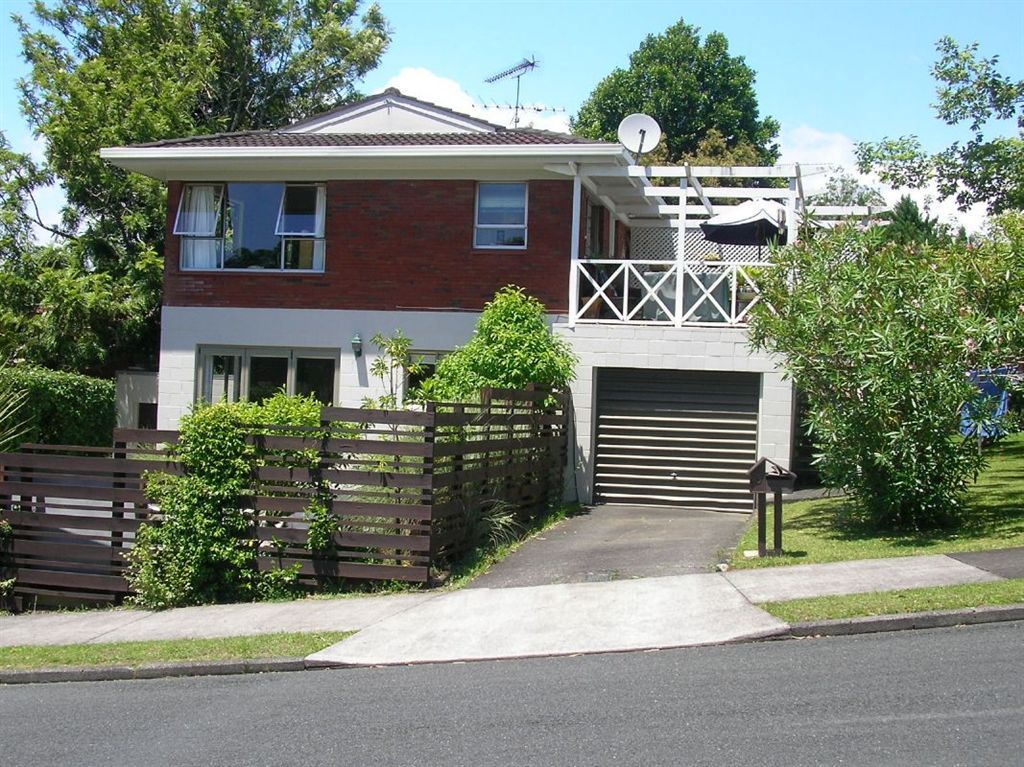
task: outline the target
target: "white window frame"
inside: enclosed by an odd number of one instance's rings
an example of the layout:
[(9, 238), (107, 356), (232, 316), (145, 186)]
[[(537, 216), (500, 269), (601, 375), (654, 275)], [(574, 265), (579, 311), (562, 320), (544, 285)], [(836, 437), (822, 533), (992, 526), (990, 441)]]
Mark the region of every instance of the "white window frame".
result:
[[(525, 181), (482, 181), (477, 183), (475, 192), (474, 215), (473, 248), (479, 250), (526, 250), (529, 242), (528, 236), (529, 224), (529, 184)], [(522, 227), (503, 224), (479, 224), (480, 200), (480, 188), (485, 185), (498, 185), (496, 184), (507, 185), (517, 184), (523, 187), (524, 205), (524, 223)], [(478, 231), (482, 229), (523, 229), (523, 245), (484, 245), (478, 244)]]
[[(229, 204), (227, 183), (217, 182), (186, 182), (182, 188), (173, 233), (179, 237), (179, 245), (187, 239), (219, 241), (219, 267), (188, 267), (183, 264), (183, 247), (179, 249), (179, 270), (187, 272), (219, 272), (257, 274), (323, 274), (326, 270), (326, 247), (325, 228), (327, 211), (326, 200), (326, 185), (322, 183), (295, 183), (275, 181), (240, 181), (235, 183), (262, 183), (283, 185), (278, 214), (274, 228), (274, 234), (281, 238), (277, 268), (236, 268), (224, 267), (225, 253), (225, 238), (223, 232), (218, 236), (179, 231), (179, 223), (187, 188), (191, 186), (213, 186), (218, 188), (218, 228), (222, 228), (225, 214), (225, 206)], [(317, 230), (314, 234), (306, 233), (284, 233), (279, 230), (285, 197), (288, 187), (311, 186), (317, 188)], [(287, 242), (296, 241), (313, 241), (314, 253), (314, 269), (292, 269), (284, 267)], [(318, 269), (315, 265), (317, 261), (321, 262)]]
[(334, 362), (334, 382), (332, 396), (332, 401), (337, 404), (340, 385), (340, 350), (327, 348), (206, 345), (199, 345), (196, 350), (196, 383), (193, 400), (197, 402), (208, 402), (205, 395), (211, 390), (212, 378), (212, 357), (217, 356), (231, 356), (239, 358), (239, 401), (249, 401), (250, 377), (250, 362), (253, 357), (267, 357), (288, 358), (285, 392), (294, 396), (297, 386), (297, 359), (327, 359)]

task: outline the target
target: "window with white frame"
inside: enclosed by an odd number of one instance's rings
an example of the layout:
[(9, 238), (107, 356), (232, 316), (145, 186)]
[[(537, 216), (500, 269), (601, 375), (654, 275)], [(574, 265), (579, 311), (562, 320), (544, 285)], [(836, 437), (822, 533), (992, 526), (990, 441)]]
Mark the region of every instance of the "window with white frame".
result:
[(481, 182), (477, 186), (474, 245), (478, 248), (500, 248), (521, 249), (527, 246), (528, 185), (522, 182), (508, 183), (487, 183)]
[(205, 402), (236, 401), (244, 400), (259, 402), (281, 390), (290, 395), (312, 396), (325, 405), (335, 402), (339, 363), (339, 351), (324, 349), (298, 349), (267, 347), (210, 347), (200, 347), (198, 358), (199, 377), (198, 397)]
[(179, 236), (181, 244), (181, 268), (186, 270), (245, 269), (320, 271), (324, 270), (326, 190), (321, 184), (252, 183), (186, 184), (183, 190), (173, 232)]

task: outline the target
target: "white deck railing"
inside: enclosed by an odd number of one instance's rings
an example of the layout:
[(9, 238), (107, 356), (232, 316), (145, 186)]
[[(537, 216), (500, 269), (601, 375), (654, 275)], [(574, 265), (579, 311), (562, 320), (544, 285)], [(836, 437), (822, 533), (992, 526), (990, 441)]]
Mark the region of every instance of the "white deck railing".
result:
[(738, 262), (588, 259), (573, 261), (570, 300), (570, 323), (617, 322), (644, 324), (718, 326), (745, 326), (751, 308), (761, 300), (756, 278), (759, 271), (773, 266), (765, 262)]

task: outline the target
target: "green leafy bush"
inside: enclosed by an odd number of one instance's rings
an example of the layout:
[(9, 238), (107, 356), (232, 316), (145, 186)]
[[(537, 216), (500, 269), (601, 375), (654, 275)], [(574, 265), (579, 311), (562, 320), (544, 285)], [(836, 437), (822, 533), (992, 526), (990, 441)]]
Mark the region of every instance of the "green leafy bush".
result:
[(488, 387), (521, 389), (533, 384), (554, 389), (563, 389), (572, 381), (577, 360), (567, 342), (551, 333), (543, 304), (513, 285), (500, 290), (492, 301), (487, 304), (470, 342), (442, 359), (434, 376), (424, 382), (418, 395), (419, 399), (443, 401), (470, 401), (478, 399), (480, 390)]
[(115, 387), (114, 382), (73, 373), (55, 371), (35, 366), (19, 365), (0, 369), (0, 389), (25, 392), (25, 400), (19, 416), (25, 421), (20, 441), (56, 444), (110, 446), (116, 421), (115, 404)]
[[(147, 477), (147, 494), (161, 508), (160, 524), (143, 525), (129, 559), (128, 577), (136, 593), (136, 602), (146, 607), (161, 608), (195, 604), (277, 598), (294, 591), (298, 568), (275, 569), (265, 572), (259, 571), (254, 512), (246, 507), (246, 500), (254, 492), (255, 472), (260, 460), (258, 448), (246, 436), (264, 426), (273, 425), (309, 427), (319, 424), (320, 404), (309, 397), (288, 397), (280, 393), (261, 404), (227, 403), (199, 407), (182, 421), (176, 455), (186, 473), (182, 476), (152, 474)], [(294, 451), (295, 462), (300, 466), (311, 461), (307, 451)]]
[(764, 301), (755, 311), (750, 335), (754, 346), (779, 354), (784, 367), (808, 396), (810, 429), (820, 450), (819, 464), (825, 484), (847, 489), (873, 528), (904, 530), (935, 528), (956, 523), (963, 510), (964, 491), (986, 461), (974, 441), (959, 435), (961, 407), (976, 398), (976, 391), (965, 375), (968, 370), (991, 369), (1024, 356), (1024, 217), (1018, 215), (1002, 219), (988, 238), (974, 246), (951, 243), (940, 246), (886, 244), (885, 232), (845, 228), (807, 239), (778, 253), (776, 269), (767, 270), (760, 280)]

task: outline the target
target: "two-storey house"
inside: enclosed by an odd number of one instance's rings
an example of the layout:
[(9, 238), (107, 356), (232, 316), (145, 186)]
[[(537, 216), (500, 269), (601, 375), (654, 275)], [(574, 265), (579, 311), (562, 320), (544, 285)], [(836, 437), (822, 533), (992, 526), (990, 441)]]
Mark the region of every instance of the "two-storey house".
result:
[[(158, 427), (171, 429), (197, 400), (258, 399), (280, 388), (351, 406), (377, 391), (368, 370), (376, 351), (368, 339), (402, 329), (429, 363), (469, 339), (484, 303), (501, 287), (514, 283), (546, 303), (554, 331), (569, 340), (581, 359), (573, 392), (575, 489), (581, 499), (684, 504), (707, 508), (746, 509), (745, 471), (758, 455), (789, 464), (793, 432), (793, 390), (771, 359), (747, 347), (744, 323), (756, 293), (756, 270), (766, 259), (755, 249), (724, 249), (702, 241), (694, 219), (714, 212), (711, 194), (696, 176), (787, 176), (789, 186), (745, 192), (783, 201), (792, 228), (800, 195), (798, 171), (782, 169), (642, 169), (619, 144), (530, 129), (508, 129), (390, 91), (277, 130), (194, 137), (102, 150), (108, 162), (167, 182), (168, 208), (158, 392)], [(713, 192), (729, 202), (740, 196), (734, 186)], [(667, 175), (675, 179), (668, 188), (653, 185)]]

